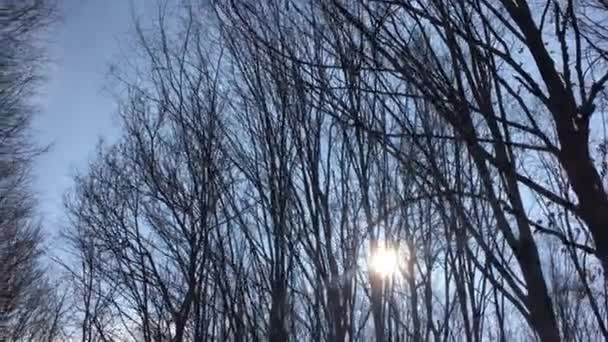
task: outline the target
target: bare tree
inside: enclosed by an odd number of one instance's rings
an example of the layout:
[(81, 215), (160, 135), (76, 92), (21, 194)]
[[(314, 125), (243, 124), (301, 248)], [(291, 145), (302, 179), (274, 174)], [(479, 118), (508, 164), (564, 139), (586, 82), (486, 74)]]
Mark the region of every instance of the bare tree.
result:
[[(580, 217), (593, 238), (593, 252), (606, 269), (606, 258), (603, 245), (607, 240), (603, 234), (605, 190), (589, 149), (593, 113), (603, 113), (598, 107), (604, 94), (603, 87), (608, 78), (606, 70), (605, 48), (599, 36), (604, 29), (594, 19), (602, 10), (590, 2), (583, 3), (546, 1), (536, 6), (523, 1), (494, 3), (487, 1), (436, 1), (353, 3), (329, 1), (320, 3), (322, 10), (338, 22), (342, 30), (356, 30), (370, 49), (360, 49), (370, 68), (392, 74), (408, 83), (412, 90), (402, 95), (419, 95), (429, 102), (442, 120), (454, 129), (454, 139), (462, 139), (479, 175), (484, 196), (489, 200), (497, 227), (506, 240), (516, 260), (525, 284), (525, 294), (522, 298), (529, 322), (543, 340), (560, 341), (560, 330), (545, 279), (537, 240), (533, 235), (533, 229), (558, 237), (567, 244), (575, 243), (555, 230), (538, 227), (526, 211), (528, 193), (542, 201), (553, 202)], [(529, 168), (520, 162), (527, 158), (541, 158), (557, 165), (566, 173), (570, 187), (564, 192), (557, 194), (547, 189), (548, 180), (531, 178)], [(571, 189), (579, 199), (576, 204), (567, 196)], [(419, 133), (413, 128), (402, 132), (415, 136)], [(542, 107), (548, 115), (540, 115)], [(586, 59), (585, 55), (598, 57)]]
[[(602, 2), (446, 0), (412, 1), (232, 1), (218, 1), (213, 12), (201, 13), (196, 1), (185, 2), (172, 20), (162, 14), (150, 36), (139, 30), (142, 56), (135, 74), (120, 79), (127, 93), (121, 111), (125, 134), (120, 142), (102, 150), (86, 175), (80, 178), (68, 206), (73, 220), (71, 232), (82, 266), (77, 279), (83, 295), (85, 341), (126, 339), (125, 332), (137, 341), (190, 340), (464, 341), (505, 340), (580, 341), (606, 339), (607, 290), (603, 230), (607, 147), (602, 129), (607, 68)], [(387, 250), (393, 254), (383, 258), (384, 266), (373, 259)], [(210, 40), (215, 51), (204, 48)]]
[(53, 341), (61, 336), (65, 301), (63, 295), (53, 285), (58, 279), (52, 280), (43, 270), (43, 241), (39, 222), (37, 218), (35, 197), (30, 188), (32, 160), (43, 150), (32, 144), (29, 127), (35, 111), (32, 99), (41, 78), (44, 55), (40, 36), (54, 19), (54, 4), (49, 1), (0, 1), (0, 84), (0, 341)]
[(223, 133), (222, 100), (218, 76), (221, 54), (214, 55), (202, 47), (202, 27), (194, 21), (195, 9), (190, 7), (183, 22), (184, 32), (174, 36), (164, 22), (170, 18), (163, 9), (159, 13), (159, 30), (150, 35), (138, 28), (139, 47), (146, 61), (134, 70), (147, 78), (139, 84), (117, 75), (128, 95), (120, 109), (125, 134), (116, 145), (100, 148), (99, 157), (88, 174), (78, 179), (75, 191), (67, 203), (74, 225), (69, 234), (84, 266), (78, 278), (85, 295), (83, 341), (125, 339), (155, 341), (214, 340), (224, 325), (223, 316), (218, 316), (217, 283), (212, 277), (217, 241), (228, 219), (223, 215), (222, 204), (228, 164), (222, 149)]

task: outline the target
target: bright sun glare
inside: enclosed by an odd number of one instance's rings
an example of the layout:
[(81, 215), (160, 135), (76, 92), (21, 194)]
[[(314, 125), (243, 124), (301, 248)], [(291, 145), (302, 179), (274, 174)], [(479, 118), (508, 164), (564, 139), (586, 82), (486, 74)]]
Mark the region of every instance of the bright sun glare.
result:
[(384, 278), (388, 278), (397, 273), (398, 269), (398, 264), (397, 255), (396, 251), (392, 248), (388, 247), (381, 243), (376, 249), (370, 256), (369, 265), (370, 269)]

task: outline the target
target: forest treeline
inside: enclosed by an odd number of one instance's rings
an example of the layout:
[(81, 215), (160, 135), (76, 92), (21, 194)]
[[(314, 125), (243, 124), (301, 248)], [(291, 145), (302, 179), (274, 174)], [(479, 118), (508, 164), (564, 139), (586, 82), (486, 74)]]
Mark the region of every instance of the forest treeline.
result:
[[(112, 69), (121, 125), (120, 138), (100, 144), (90, 166), (74, 179), (73, 189), (66, 194), (65, 207), (69, 223), (62, 235), (70, 255), (59, 264), (65, 273), (59, 286), (52, 286), (47, 275), (36, 276), (53, 295), (35, 295), (34, 288), (15, 293), (16, 304), (0, 310), (7, 333), (30, 298), (49, 299), (35, 304), (45, 325), (39, 329), (26, 321), (22, 326), (55, 334), (28, 335), (33, 341), (78, 340), (85, 342), (151, 341), (597, 341), (608, 340), (608, 145), (606, 128), (608, 67), (608, 3), (603, 0), (210, 0), (161, 1), (152, 26), (135, 22), (133, 54)], [(36, 241), (36, 226), (26, 212), (10, 208), (9, 213), (24, 212), (19, 225), (2, 216), (2, 231)], [(2, 82), (1, 120), (21, 111), (7, 105), (13, 95)], [(389, 270), (369, 260), (386, 249), (397, 259)], [(2, 168), (0, 175), (10, 183), (16, 176)], [(1, 76), (11, 75), (10, 63), (3, 63)], [(20, 204), (27, 203), (28, 192), (18, 191)], [(41, 269), (29, 260), (25, 265), (33, 273)], [(18, 248), (4, 249), (14, 259)], [(18, 101), (27, 101), (26, 94), (16, 93)], [(17, 335), (8, 341), (29, 340)]]
[(33, 160), (46, 150), (35, 144), (30, 127), (33, 118), (37, 111), (34, 98), (43, 79), (46, 56), (43, 46), (43, 34), (57, 18), (56, 7), (51, 1), (43, 0), (22, 1), (0, 0), (0, 342), (25, 341), (53, 341), (61, 339), (66, 309), (65, 293), (57, 285), (57, 279), (48, 276), (46, 269), (48, 264), (44, 258), (43, 223), (38, 214), (36, 197), (31, 188)]

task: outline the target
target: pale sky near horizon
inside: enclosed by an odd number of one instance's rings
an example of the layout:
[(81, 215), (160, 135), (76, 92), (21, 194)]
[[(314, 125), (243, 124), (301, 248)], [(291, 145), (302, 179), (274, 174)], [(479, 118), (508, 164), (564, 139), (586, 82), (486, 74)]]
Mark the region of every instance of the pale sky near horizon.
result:
[(62, 228), (64, 215), (62, 196), (72, 186), (72, 178), (76, 171), (85, 171), (89, 160), (93, 157), (99, 137), (111, 138), (118, 136), (118, 126), (116, 118), (116, 102), (104, 88), (108, 85), (108, 72), (110, 63), (121, 62), (117, 59), (124, 55), (124, 44), (133, 30), (133, 13), (140, 15), (139, 11), (152, 9), (155, 1), (144, 0), (59, 0), (61, 21), (51, 28), (47, 49), (51, 62), (46, 75), (47, 79), (40, 88), (39, 113), (33, 124), (33, 133), (38, 143), (51, 146), (50, 151), (39, 158), (34, 166), (35, 181), (33, 185), (38, 197), (45, 231), (51, 238)]

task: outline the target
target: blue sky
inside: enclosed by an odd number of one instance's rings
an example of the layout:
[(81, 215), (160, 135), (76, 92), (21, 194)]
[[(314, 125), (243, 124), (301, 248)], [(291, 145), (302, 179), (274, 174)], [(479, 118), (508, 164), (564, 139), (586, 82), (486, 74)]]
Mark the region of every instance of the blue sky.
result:
[(59, 0), (62, 21), (50, 30), (48, 42), (48, 52), (51, 62), (46, 74), (48, 78), (40, 90), (40, 114), (35, 118), (33, 134), (40, 144), (52, 144), (51, 150), (38, 159), (34, 169), (36, 178), (34, 188), (39, 197), (44, 227), (50, 235), (54, 235), (62, 227), (63, 215), (62, 196), (72, 183), (72, 177), (77, 170), (85, 170), (87, 163), (93, 156), (97, 142), (101, 136), (111, 139), (118, 135), (118, 126), (116, 118), (116, 102), (107, 92), (109, 64), (116, 62), (120, 63), (120, 58), (129, 52), (125, 48), (133, 26), (133, 13), (139, 13), (144, 5), (153, 10), (154, 1), (140, 0)]

